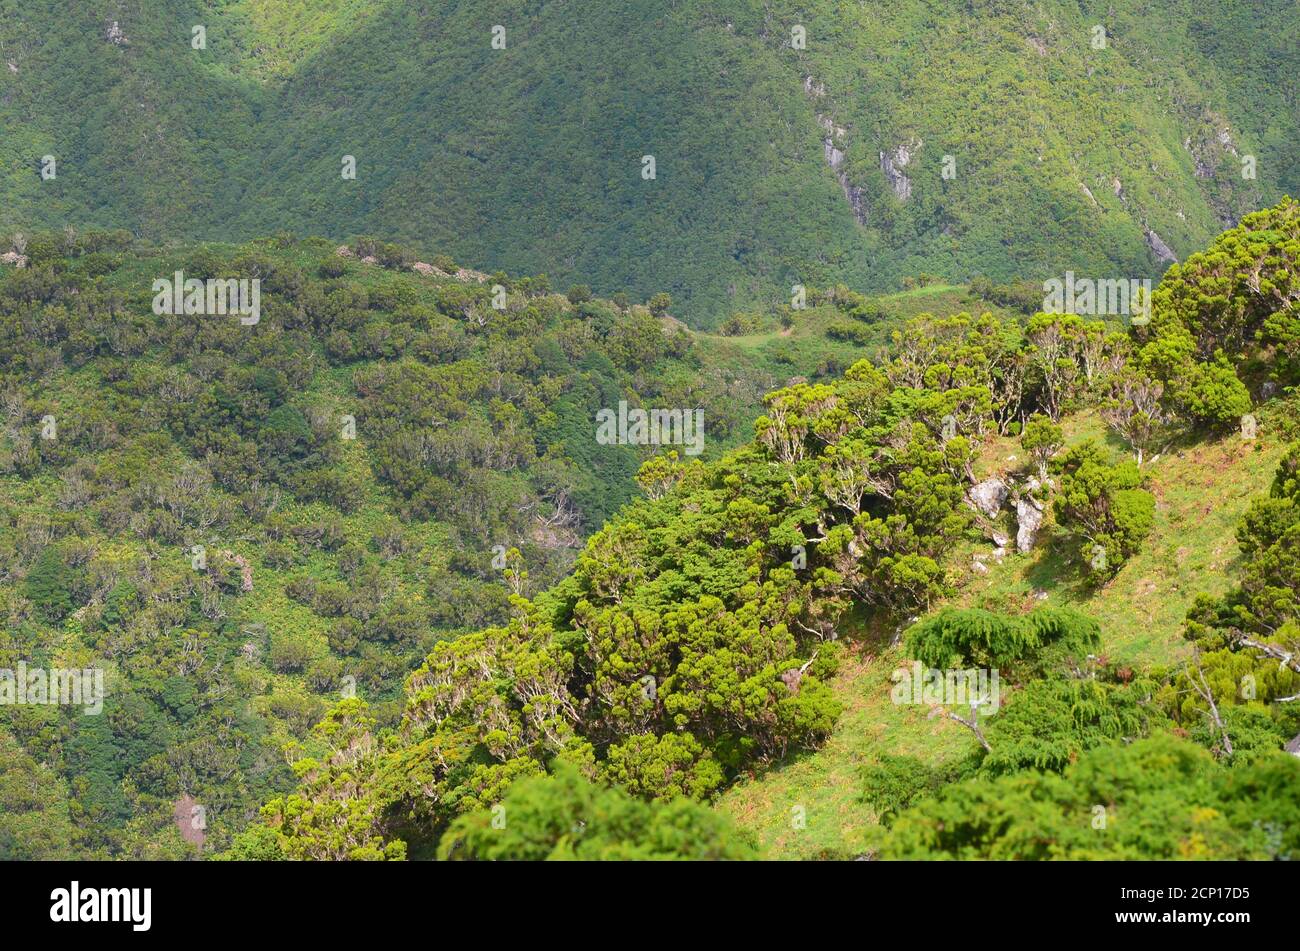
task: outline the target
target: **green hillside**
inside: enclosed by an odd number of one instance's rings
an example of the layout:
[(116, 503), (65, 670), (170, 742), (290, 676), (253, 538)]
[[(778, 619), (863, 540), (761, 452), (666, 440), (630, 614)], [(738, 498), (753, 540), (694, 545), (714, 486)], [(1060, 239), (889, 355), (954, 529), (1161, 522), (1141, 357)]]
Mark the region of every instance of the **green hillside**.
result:
[[(978, 275), (1040, 282), (1067, 269), (1103, 276), (1159, 276), (1162, 246), (1182, 258), (1242, 215), (1300, 190), (1297, 13), (1289, 0), (1026, 5), (998, 0), (847, 5), (824, 2), (540, 3), (506, 6), (471, 0), (432, 5), (380, 0), (158, 0), (94, 9), (60, 0), (0, 0), (0, 228), (125, 227), (144, 237), (244, 240), (285, 229), (342, 240), (364, 231), (513, 273), (546, 273), (560, 285), (582, 280), (604, 295), (624, 290), (639, 301), (666, 290), (692, 326), (715, 326), (736, 310), (764, 309), (789, 299), (792, 283), (897, 291), (906, 277), (929, 273), (961, 284)], [(342, 178), (343, 156), (356, 158), (356, 180)], [(193, 26), (205, 27), (206, 48), (191, 48)], [(45, 155), (56, 158), (56, 178), (40, 177)], [(1244, 156), (1253, 156), (1256, 178), (1242, 178)], [(655, 178), (642, 177), (645, 155), (655, 159)], [(1105, 48), (1094, 48), (1095, 26), (1105, 27)], [(505, 28), (503, 49), (491, 46), (497, 25)]]
[[(1033, 552), (993, 559), (988, 542), (972, 540), (958, 547), (950, 562), (958, 591), (953, 602), (964, 606), (995, 605), (1020, 611), (1043, 602), (1076, 607), (1102, 623), (1106, 659), (1118, 665), (1164, 664), (1188, 655), (1182, 624), (1198, 593), (1224, 594), (1241, 565), (1234, 532), (1251, 501), (1267, 491), (1293, 427), (1294, 406), (1270, 410), (1258, 441), (1246, 444), (1237, 433), (1170, 453), (1150, 465), (1150, 489), (1158, 501), (1156, 522), (1149, 539), (1118, 576), (1099, 587), (1089, 583), (1087, 570), (1072, 561), (1067, 534), (1050, 524)], [(874, 810), (863, 802), (863, 768), (888, 756), (914, 756), (937, 767), (978, 752), (972, 734), (950, 721), (931, 717), (927, 707), (903, 707), (890, 703), (891, 672), (910, 663), (904, 652), (867, 635), (832, 684), (846, 711), (823, 749), (731, 788), (719, 807), (755, 836), (774, 859), (861, 855), (879, 848), (886, 832)], [(1014, 439), (993, 441), (988, 453), (992, 471), (1007, 471), (1023, 453)], [(1105, 435), (1105, 427), (1094, 416), (1067, 420), (1069, 444)], [(799, 805), (805, 810), (806, 826), (794, 828), (789, 811)]]
[[(887, 299), (815, 292), (807, 310), (745, 314), (714, 336), (692, 332), (665, 311), (594, 297), (580, 285), (557, 294), (544, 279), (468, 272), (444, 257), (423, 263), (401, 247), (366, 239), (345, 247), (319, 239), (160, 247), (119, 232), (65, 231), (22, 236), (23, 266), (0, 264), (0, 613), (0, 668), (104, 666), (107, 679), (103, 714), (0, 702), (0, 805), (0, 856), (183, 856), (172, 813), (177, 802), (191, 801), (205, 808), (208, 849), (224, 847), (266, 799), (294, 783), (284, 752), (301, 744), (345, 688), (368, 701), (381, 726), (400, 721), (402, 682), (439, 640), (507, 619), (511, 590), (528, 595), (561, 580), (589, 535), (639, 494), (635, 476), (660, 447), (594, 440), (597, 413), (619, 405), (704, 410), (700, 459), (715, 459), (747, 439), (764, 393), (794, 379), (832, 379), (866, 347), (879, 347), (918, 304), (949, 313), (981, 303), (966, 289), (933, 285)], [(258, 321), (246, 326), (236, 315), (155, 314), (153, 283), (180, 271), (190, 279), (254, 273), (262, 283)], [(24, 778), (42, 771), (50, 780), (34, 800)], [(528, 572), (506, 582), (502, 568)]]
[(1291, 858), (1299, 851), (1300, 763), (1282, 749), (1300, 730), (1300, 563), (1300, 448), (1295, 389), (1300, 380), (1300, 204), (1286, 198), (1169, 270), (1153, 297), (1151, 321), (1125, 327), (1058, 313), (1007, 320), (992, 314), (917, 315), (894, 330), (887, 353), (823, 382), (796, 382), (766, 395), (752, 441), (708, 464), (656, 457), (637, 473), (643, 494), (592, 535), (567, 577), (543, 592), (511, 598), (508, 620), (437, 644), (407, 681), (400, 727), (384, 730), (365, 703), (345, 699), (316, 727), (295, 762), (299, 786), (269, 801), (224, 857), (290, 859), (506, 858), (724, 855), (815, 858)]

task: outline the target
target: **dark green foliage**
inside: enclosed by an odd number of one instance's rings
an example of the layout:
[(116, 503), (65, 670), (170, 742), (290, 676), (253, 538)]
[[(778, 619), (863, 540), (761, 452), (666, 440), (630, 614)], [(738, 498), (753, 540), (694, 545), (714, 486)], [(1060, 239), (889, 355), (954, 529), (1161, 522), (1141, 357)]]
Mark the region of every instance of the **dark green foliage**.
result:
[(1055, 644), (1067, 652), (1079, 653), (1100, 644), (1100, 628), (1092, 619), (1069, 608), (1041, 607), (1023, 617), (1007, 616), (976, 608), (968, 609), (945, 608), (908, 629), (905, 635), (905, 650), (928, 667), (942, 669), (982, 666), (998, 668), (1033, 659), (1048, 645)]
[(493, 810), (469, 814), (458, 819), (445, 834), (438, 852), (443, 859), (476, 860), (738, 860), (757, 858), (755, 850), (722, 816), (689, 800), (678, 798), (661, 803), (644, 803), (616, 789), (603, 788), (583, 778), (573, 766), (560, 766), (551, 775), (518, 781)]
[(990, 718), (984, 731), (992, 749), (981, 761), (981, 771), (993, 775), (1004, 775), (1028, 769), (1060, 772), (1086, 751), (1108, 743), (1129, 742), (1147, 736), (1153, 723), (1164, 720), (1152, 706), (1143, 700), (1153, 692), (1150, 682), (1127, 685), (1090, 678), (1055, 677), (1031, 681), (1011, 695), (996, 716)]
[[(1206, 6), (1175, 0), (1103, 10), (1111, 47), (1092, 51), (1086, 39), (1099, 14), (1059, 0), (1036, 6), (984, 4), (936, 15), (917, 0), (878, 9), (818, 0), (797, 4), (593, 2), (519, 9), (505, 19), (481, 2), (431, 6), (346, 0), (326, 4), (237, 0), (204, 8), (208, 50), (187, 48), (193, 9), (177, 0), (153, 0), (107, 13), (61, 0), (5, 0), (0, 43), (13, 67), (0, 70), (1, 228), (122, 226), (153, 238), (247, 238), (285, 228), (344, 240), (360, 231), (382, 236), (366, 249), (390, 266), (404, 265), (391, 240), (447, 252), (489, 270), (550, 274), (561, 289), (581, 279), (602, 294), (625, 288), (637, 301), (667, 290), (692, 322), (710, 325), (738, 308), (788, 298), (791, 283), (895, 286), (929, 271), (956, 281), (986, 273), (993, 299), (1024, 306), (1013, 277), (1035, 284), (1072, 266), (1080, 274), (1155, 276), (1161, 267), (1144, 238), (1148, 227), (1181, 254), (1204, 243), (1229, 219), (1300, 189), (1295, 149), (1296, 12), (1289, 0)], [(861, 192), (861, 224), (825, 159), (820, 114), (842, 127), (843, 172)], [(881, 163), (906, 145), (909, 192), (901, 200)], [(508, 20), (507, 48), (494, 51), (487, 27)], [(34, 241), (28, 251), (38, 265), (59, 248)], [(794, 22), (808, 29), (807, 49), (790, 48)], [(38, 175), (45, 154), (58, 157), (57, 179)], [(657, 158), (656, 178), (641, 178), (643, 154)], [(356, 180), (340, 176), (345, 154), (357, 159)], [(1244, 155), (1258, 159), (1258, 178), (1242, 177)], [(110, 22), (119, 23), (120, 45), (106, 37)], [(956, 178), (944, 174), (945, 155), (954, 157)]]
[(45, 620), (52, 622), (61, 621), (73, 608), (72, 588), (74, 581), (74, 572), (66, 564), (60, 551), (54, 545), (44, 549), (31, 568), (25, 582), (25, 594)]
[(1061, 774), (1019, 773), (991, 780), (980, 778), (948, 787), (895, 820), (881, 857), (895, 859), (1015, 859), (1019, 860), (1186, 859), (1288, 859), (1300, 854), (1300, 759), (1277, 752), (1231, 772), (1215, 763), (1211, 755), (1188, 741), (1161, 734), (1129, 744), (1105, 744), (1085, 753)]
[(914, 757), (883, 754), (878, 761), (862, 768), (863, 801), (871, 807), (882, 825), (889, 825), (916, 800), (932, 795), (953, 778), (948, 773)]

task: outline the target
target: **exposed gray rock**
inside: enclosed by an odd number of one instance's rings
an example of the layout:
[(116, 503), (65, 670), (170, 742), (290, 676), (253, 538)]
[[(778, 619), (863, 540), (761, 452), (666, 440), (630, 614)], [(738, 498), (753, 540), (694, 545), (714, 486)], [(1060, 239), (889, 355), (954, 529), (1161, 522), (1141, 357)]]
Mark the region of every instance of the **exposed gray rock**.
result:
[(1031, 499), (1025, 498), (1016, 501), (1017, 522), (1018, 526), (1016, 540), (1017, 550), (1023, 553), (1032, 549), (1044, 518), (1042, 506)]
[[(819, 112), (816, 115), (817, 122), (827, 134), (823, 139), (824, 159), (835, 175), (858, 223), (865, 226), (868, 220), (866, 203), (863, 189), (852, 183), (843, 167), (846, 158), (844, 150), (840, 147), (847, 133), (847, 129), (836, 125), (831, 117)], [(817, 99), (825, 96), (824, 84), (814, 81), (813, 76), (805, 76), (803, 80), (803, 89), (810, 98)]]
[(1010, 487), (999, 478), (990, 478), (973, 486), (967, 490), (968, 499), (973, 507), (980, 513), (989, 518), (996, 518), (1010, 493)]
[(1148, 227), (1144, 226), (1144, 234), (1148, 245), (1153, 252), (1163, 261), (1173, 263), (1177, 263), (1178, 260), (1175, 254), (1161, 238), (1158, 234)]
[(898, 145), (892, 152), (879, 152), (881, 167), (900, 201), (905, 201), (911, 196), (911, 181), (903, 171), (910, 163), (911, 159), (923, 143), (919, 139)]
[(861, 225), (866, 225), (868, 221), (867, 209), (863, 190), (858, 186), (850, 184), (845, 173), (840, 173), (839, 177), (840, 183), (853, 212), (856, 221)]
[(835, 146), (831, 138), (824, 139), (824, 156), (827, 163), (832, 169), (838, 172), (844, 160), (844, 153)]
[(1017, 550), (1023, 553), (1032, 549), (1044, 519), (1044, 506), (1031, 494), (1042, 485), (1037, 478), (1031, 478), (1016, 498), (1015, 505), (1018, 529), (1016, 539)]
[(825, 161), (835, 174), (859, 224), (865, 225), (867, 221), (866, 206), (862, 189), (850, 182), (847, 174), (842, 167), (845, 159), (845, 153), (836, 145), (836, 141), (842, 139), (847, 131), (842, 127), (838, 127), (827, 117), (818, 115), (819, 124), (830, 133), (823, 141)]

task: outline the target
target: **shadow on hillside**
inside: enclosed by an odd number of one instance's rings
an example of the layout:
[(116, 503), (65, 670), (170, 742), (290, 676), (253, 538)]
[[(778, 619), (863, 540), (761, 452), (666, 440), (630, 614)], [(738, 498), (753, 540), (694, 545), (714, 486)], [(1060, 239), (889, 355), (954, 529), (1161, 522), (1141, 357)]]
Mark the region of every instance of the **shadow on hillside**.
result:
[(1041, 537), (1034, 551), (1038, 553), (1034, 561), (1024, 573), (1024, 577), (1034, 590), (1062, 594), (1075, 601), (1086, 600), (1096, 591), (1096, 579), (1086, 564), (1077, 557), (1067, 537), (1054, 533), (1045, 539)]

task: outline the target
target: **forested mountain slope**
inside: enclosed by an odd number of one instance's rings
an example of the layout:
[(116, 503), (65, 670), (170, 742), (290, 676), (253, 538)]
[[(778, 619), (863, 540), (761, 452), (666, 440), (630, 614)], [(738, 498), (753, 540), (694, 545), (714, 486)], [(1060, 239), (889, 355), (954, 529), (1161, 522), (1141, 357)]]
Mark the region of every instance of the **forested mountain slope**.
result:
[[(1299, 131), (1300, 19), (1291, 0), (1087, 4), (911, 0), (887, 4), (729, 0), (530, 3), (504, 10), (479, 0), (410, 3), (403, 0), (145, 0), (141, 3), (0, 0), (1, 229), (120, 225), (146, 237), (253, 238), (285, 228), (342, 239), (367, 231), (497, 268), (588, 282), (601, 294), (670, 292), (694, 326), (717, 324), (733, 310), (789, 299), (791, 283), (896, 289), (903, 277), (927, 271), (962, 283), (977, 275), (1043, 281), (1069, 268), (1102, 276), (1158, 276), (1170, 255), (1185, 256), (1248, 211), (1300, 190), (1294, 142)], [(356, 179), (343, 178), (345, 155), (356, 159)], [(42, 177), (44, 156), (55, 158), (55, 178)], [(193, 49), (195, 25), (205, 28), (203, 49)]]
[[(812, 292), (805, 310), (735, 314), (718, 336), (693, 333), (672, 317), (665, 297), (646, 305), (596, 298), (582, 285), (557, 294), (544, 278), (480, 274), (439, 255), (424, 263), (397, 246), (364, 238), (349, 246), (280, 237), (239, 245), (152, 246), (126, 232), (11, 234), (0, 276), (0, 670), (103, 667), (106, 678), (103, 714), (0, 699), (0, 854), (6, 857), (186, 855), (173, 811), (202, 807), (206, 849), (223, 848), (268, 797), (293, 785), (286, 757), (345, 690), (367, 699), (379, 726), (400, 721), (402, 682), (439, 639), (507, 620), (511, 590), (528, 595), (563, 578), (587, 537), (637, 494), (636, 470), (662, 446), (596, 441), (596, 418), (621, 404), (702, 414), (697, 440), (674, 446), (682, 459), (711, 459), (747, 439), (764, 392), (794, 379), (832, 379), (917, 309), (961, 309), (981, 303), (964, 289), (932, 285), (879, 301), (838, 289)], [(157, 313), (155, 281), (174, 281), (177, 270), (185, 281), (247, 275), (261, 282), (258, 314)], [(501, 570), (517, 558), (529, 573), (504, 584)]]
[[(709, 464), (662, 455), (643, 464), (637, 479), (646, 493), (593, 535), (567, 578), (532, 597), (511, 596), (508, 622), (438, 643), (407, 683), (401, 724), (385, 731), (359, 697), (340, 701), (293, 758), (300, 782), (293, 794), (274, 797), (226, 857), (367, 859), (615, 856), (742, 857), (756, 845), (774, 855), (990, 858), (1288, 858), (1300, 854), (1300, 760), (1282, 750), (1300, 732), (1300, 570), (1300, 455), (1294, 388), (1300, 381), (1300, 204), (1285, 198), (1169, 271), (1153, 296), (1150, 320), (1128, 326), (1042, 312), (1021, 323), (986, 315), (918, 316), (896, 331), (886, 360), (860, 360), (835, 381), (798, 383), (769, 393), (752, 442)], [(1231, 484), (1211, 522), (1235, 522), (1236, 559), (1205, 531), (1191, 530), (1192, 503), (1169, 497), (1189, 458), (1244, 469), (1235, 479), (1192, 471), (1209, 492)], [(1197, 592), (1173, 591), (1183, 619), (1128, 601), (1133, 572), (1185, 564)], [(755, 838), (700, 805), (719, 798)], [(1017, 455), (989, 479), (989, 460), (1015, 440)], [(1169, 555), (1173, 532), (1188, 546), (1218, 546)]]

